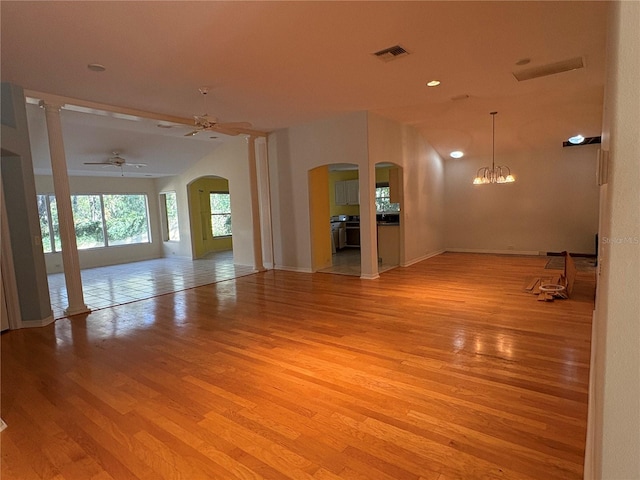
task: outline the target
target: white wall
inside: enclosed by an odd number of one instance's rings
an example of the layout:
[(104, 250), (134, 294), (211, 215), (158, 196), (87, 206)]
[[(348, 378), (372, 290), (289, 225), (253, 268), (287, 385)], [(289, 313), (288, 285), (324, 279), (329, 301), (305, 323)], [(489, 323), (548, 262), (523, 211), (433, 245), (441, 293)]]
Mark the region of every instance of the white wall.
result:
[(640, 2), (614, 2), (610, 19), (608, 54), (608, 72), (603, 135), (603, 149), (610, 151), (609, 183), (602, 191), (600, 267), (593, 332), (588, 437), (585, 465), (585, 479), (626, 480), (640, 478), (640, 136), (640, 38), (637, 31), (640, 26)]
[(549, 251), (560, 252), (565, 250), (575, 253), (595, 253), (595, 236), (598, 226), (598, 189), (595, 176), (598, 144), (564, 148), (560, 146), (550, 150), (535, 150), (517, 153), (500, 162), (509, 166), (516, 177), (516, 183), (497, 185), (472, 185), (478, 168), (491, 163), (488, 158), (447, 159), (445, 163), (445, 199), (446, 211), (445, 233), (447, 250), (536, 254)]
[(402, 167), (403, 190), (404, 194), (401, 213), (401, 224), (404, 255), (401, 261), (404, 266), (441, 252), (444, 248), (444, 173), (442, 159), (428, 143), (412, 128), (370, 113), (368, 117), (369, 121), (369, 161), (373, 164), (384, 162), (392, 162)]
[[(105, 248), (78, 250), (79, 259), (81, 268), (90, 268), (107, 265), (113, 265), (162, 257), (162, 240), (159, 219), (159, 209), (158, 194), (153, 180), (129, 177), (94, 177), (82, 176), (80, 177), (69, 177), (69, 182), (71, 194), (111, 193), (116, 194), (146, 194), (148, 199), (149, 218), (151, 239), (150, 243), (114, 246)], [(58, 273), (63, 271), (61, 253), (45, 253), (45, 260), (48, 273)], [(36, 190), (38, 194), (54, 194), (52, 176), (35, 176)]]
[(362, 268), (363, 277), (374, 278), (377, 274), (377, 263), (368, 258), (376, 259), (375, 244), (375, 163), (390, 162), (402, 166), (403, 172), (404, 199), (401, 225), (411, 225), (405, 232), (403, 239), (404, 264), (420, 260), (430, 255), (441, 252), (444, 247), (443, 236), (443, 171), (441, 158), (414, 129), (366, 112), (356, 112), (275, 132), (269, 138), (269, 150), (276, 267), (302, 271), (312, 271), (309, 216), (308, 170), (322, 165), (334, 163), (350, 163), (358, 165), (360, 185), (360, 213)]
[(233, 252), (235, 264), (253, 266), (254, 262), (253, 251), (253, 234), (251, 208), (249, 174), (248, 144), (246, 137), (237, 137), (219, 146), (184, 173), (178, 176), (161, 178), (156, 180), (156, 188), (158, 192), (175, 191), (177, 196), (180, 237), (180, 242), (165, 242), (163, 246), (165, 256), (175, 255), (192, 257), (192, 250), (188, 208), (187, 185), (196, 179), (205, 176), (218, 176), (228, 179), (231, 201), (232, 219)]
[(275, 268), (280, 268), (303, 271), (311, 271), (312, 265), (310, 239), (308, 171), (322, 165), (334, 163), (350, 163), (357, 164), (361, 170), (367, 167), (367, 117), (365, 112), (356, 112), (303, 125), (296, 126), (274, 132), (268, 137), (268, 150), (271, 185)]

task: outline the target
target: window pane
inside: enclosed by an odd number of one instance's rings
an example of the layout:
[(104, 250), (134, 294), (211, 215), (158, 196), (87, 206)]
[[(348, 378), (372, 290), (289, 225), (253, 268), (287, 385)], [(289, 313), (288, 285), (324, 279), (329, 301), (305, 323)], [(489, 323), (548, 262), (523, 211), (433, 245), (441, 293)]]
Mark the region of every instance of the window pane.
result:
[(214, 237), (219, 236), (226, 236), (231, 235), (231, 214), (216, 214), (212, 216), (212, 232)]
[(74, 220), (77, 245), (78, 249), (85, 249), (105, 246), (100, 198), (100, 195), (75, 195), (71, 197), (72, 209)]
[(212, 218), (212, 234), (214, 237), (231, 235), (231, 220), (230, 197), (229, 193), (210, 193), (210, 203)]
[(147, 205), (146, 195), (103, 195), (105, 220), (107, 231), (108, 245), (118, 245), (140, 243), (149, 243), (149, 235)]
[(42, 242), (42, 245), (44, 253), (50, 253), (52, 250), (52, 246), (49, 227), (49, 220), (46, 199), (46, 195), (37, 195), (37, 203)]
[(230, 213), (230, 195), (227, 193), (211, 193), (210, 196), (211, 214), (223, 214)]
[(55, 196), (51, 195), (49, 197), (49, 203), (51, 215), (52, 228), (54, 237), (53, 240), (53, 251), (61, 252), (62, 247), (59, 230), (58, 215), (57, 208), (57, 204)]
[(376, 187), (376, 210), (379, 212), (400, 212), (400, 203), (390, 203), (390, 191), (389, 187)]
[(177, 207), (177, 201), (175, 192), (169, 192), (164, 194), (166, 214), (167, 218), (168, 240), (173, 241), (178, 241), (180, 238), (179, 233), (179, 229)]

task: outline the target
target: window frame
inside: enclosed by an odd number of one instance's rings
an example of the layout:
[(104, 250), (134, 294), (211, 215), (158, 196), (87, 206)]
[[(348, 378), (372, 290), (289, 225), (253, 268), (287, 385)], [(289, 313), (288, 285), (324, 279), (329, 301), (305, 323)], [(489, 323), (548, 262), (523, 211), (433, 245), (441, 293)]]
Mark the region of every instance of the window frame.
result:
[[(164, 242), (180, 242), (179, 216), (178, 211), (177, 191), (164, 191), (159, 193), (160, 201), (160, 206), (162, 230), (162, 237)], [(167, 199), (171, 196), (175, 205), (175, 221), (176, 227), (175, 231), (176, 237), (172, 239), (172, 231), (173, 233), (172, 225), (173, 223), (170, 218)]]
[[(215, 213), (210, 209), (211, 226), (210, 231), (213, 239), (220, 239), (232, 237), (232, 222), (231, 204), (230, 193), (227, 191), (209, 191), (209, 204), (211, 207), (211, 195), (226, 195), (229, 200), (229, 211), (224, 213)], [(229, 218), (229, 222), (231, 223), (230, 228), (231, 232), (227, 234), (220, 235), (216, 235), (214, 231), (214, 222), (213, 220), (215, 216), (224, 216)]]
[[(113, 192), (103, 193), (83, 193), (72, 194), (71, 197), (84, 196), (95, 196), (99, 197), (100, 207), (101, 222), (103, 233), (103, 245), (77, 249), (84, 251), (135, 245), (151, 244), (153, 241), (151, 232), (149, 202), (148, 201), (148, 194), (144, 192), (135, 192), (117, 193)], [(105, 207), (104, 196), (142, 196), (144, 200), (146, 231), (147, 240), (141, 242), (110, 244), (107, 227), (108, 225), (105, 213)], [(46, 254), (62, 253), (62, 245), (56, 241), (55, 232), (54, 217), (51, 207), (52, 203), (55, 202), (55, 193), (48, 192), (46, 193), (38, 193), (37, 196), (45, 197), (46, 213), (48, 225), (49, 241), (50, 250), (46, 252), (43, 241), (43, 252)], [(74, 233), (75, 231), (75, 218), (74, 220)], [(41, 226), (41, 239), (42, 237), (42, 224)]]

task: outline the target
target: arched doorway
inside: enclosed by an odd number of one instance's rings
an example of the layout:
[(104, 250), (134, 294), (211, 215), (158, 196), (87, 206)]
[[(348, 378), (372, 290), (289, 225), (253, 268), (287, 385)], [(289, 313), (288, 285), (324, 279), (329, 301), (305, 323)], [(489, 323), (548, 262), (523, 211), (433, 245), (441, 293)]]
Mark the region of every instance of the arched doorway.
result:
[(233, 248), (232, 230), (231, 199), (228, 179), (217, 176), (204, 176), (193, 181), (187, 186), (188, 192), (190, 224), (192, 248), (192, 255), (194, 259), (203, 258), (214, 253), (225, 252), (232, 252)]
[(401, 212), (403, 195), (402, 182), (402, 168), (392, 163), (377, 163), (375, 167), (375, 186), (376, 226), (378, 269), (380, 273), (396, 267), (402, 263), (403, 251), (403, 226), (401, 220)]
[(360, 238), (359, 173), (357, 164), (328, 164), (309, 170), (310, 214), (312, 266), (312, 271), (359, 276), (361, 271)]

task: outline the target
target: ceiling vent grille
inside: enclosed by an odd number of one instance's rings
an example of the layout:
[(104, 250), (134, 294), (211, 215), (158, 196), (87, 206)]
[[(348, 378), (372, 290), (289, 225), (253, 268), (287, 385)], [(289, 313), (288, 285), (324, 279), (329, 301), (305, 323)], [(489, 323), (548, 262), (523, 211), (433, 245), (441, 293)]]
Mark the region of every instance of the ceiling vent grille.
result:
[(409, 52), (399, 45), (397, 45), (381, 50), (372, 54), (384, 62), (388, 62), (397, 58), (409, 55)]
[(513, 72), (514, 77), (519, 81), (528, 80), (556, 74), (573, 70), (584, 68), (584, 61), (582, 57), (574, 58), (550, 64), (518, 71), (519, 72)]

